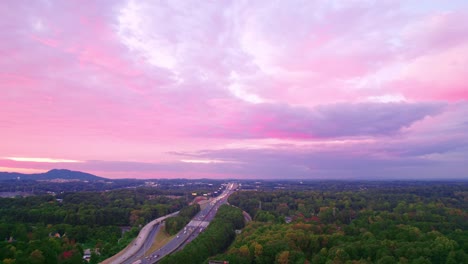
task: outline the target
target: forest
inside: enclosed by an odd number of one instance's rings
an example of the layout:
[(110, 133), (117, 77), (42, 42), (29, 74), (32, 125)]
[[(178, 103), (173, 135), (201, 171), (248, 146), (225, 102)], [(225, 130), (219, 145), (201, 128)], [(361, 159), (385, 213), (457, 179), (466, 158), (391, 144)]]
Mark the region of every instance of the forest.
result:
[(0, 263), (82, 263), (83, 250), (87, 248), (93, 249), (92, 264), (97, 262), (113, 255), (129, 244), (132, 239), (137, 235), (141, 226), (156, 218), (179, 210), (185, 207), (187, 203), (185, 196), (172, 196), (155, 189), (145, 188), (138, 189), (126, 189), (103, 192), (81, 192), (65, 193), (58, 198), (50, 195), (43, 195), (13, 198), (0, 198)]
[(254, 219), (243, 230), (226, 252), (210, 259), (226, 260), (232, 263), (468, 263), (468, 189), (466, 183), (458, 184), (426, 184), (401, 188), (392, 186), (368, 189), (364, 188), (358, 191), (282, 191), (260, 192), (251, 191), (237, 192), (230, 197), (229, 202), (248, 212)]
[[(468, 184), (464, 182), (337, 182), (251, 182), (244, 184), (250, 187), (236, 192), (228, 198), (231, 205), (221, 206), (215, 218), (199, 236), (182, 250), (164, 259), (161, 263), (206, 263), (210, 260), (223, 260), (233, 263), (460, 263), (468, 263)], [(188, 206), (191, 192), (200, 190), (200, 186), (192, 185), (163, 190), (156, 188), (129, 188), (101, 191), (62, 192), (55, 196), (42, 194), (28, 197), (0, 198), (0, 264), (43, 263), (83, 263), (82, 255), (85, 249), (92, 249), (91, 263), (98, 263), (119, 251), (131, 242), (144, 224), (158, 217), (180, 210), (182, 215), (166, 222), (170, 229), (179, 230), (199, 209), (198, 205)], [(243, 210), (254, 220), (244, 224)]]

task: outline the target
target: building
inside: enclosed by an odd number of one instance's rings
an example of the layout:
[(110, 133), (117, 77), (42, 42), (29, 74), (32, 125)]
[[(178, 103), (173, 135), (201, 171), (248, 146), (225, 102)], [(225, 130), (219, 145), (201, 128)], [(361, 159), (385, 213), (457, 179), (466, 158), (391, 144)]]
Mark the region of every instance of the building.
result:
[(89, 262), (91, 258), (91, 249), (85, 249), (84, 252), (83, 259)]

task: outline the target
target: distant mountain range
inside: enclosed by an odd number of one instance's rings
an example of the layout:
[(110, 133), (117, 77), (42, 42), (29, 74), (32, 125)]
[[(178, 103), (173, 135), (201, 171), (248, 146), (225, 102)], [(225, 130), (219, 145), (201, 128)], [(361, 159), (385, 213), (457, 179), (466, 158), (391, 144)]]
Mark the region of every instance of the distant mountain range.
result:
[(108, 179), (101, 177), (96, 176), (92, 174), (77, 171), (73, 171), (64, 169), (53, 169), (45, 173), (27, 174), (12, 172), (0, 172), (0, 181), (5, 180), (18, 179), (18, 176), (22, 180), (46, 180), (61, 179), (65, 179), (69, 180), (74, 179), (85, 181), (91, 181), (108, 180)]

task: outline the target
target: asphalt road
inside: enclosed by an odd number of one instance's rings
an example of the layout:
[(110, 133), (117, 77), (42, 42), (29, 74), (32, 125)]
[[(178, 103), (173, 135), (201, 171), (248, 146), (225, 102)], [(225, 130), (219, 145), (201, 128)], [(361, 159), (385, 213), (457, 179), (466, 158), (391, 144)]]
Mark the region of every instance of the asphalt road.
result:
[[(217, 211), (222, 204), (226, 203), (228, 198), (234, 191), (237, 187), (237, 185), (233, 183), (229, 183), (223, 193), (211, 201), (206, 208), (200, 211), (185, 228), (181, 230), (174, 238), (161, 248), (153, 252), (147, 257), (143, 259), (144, 251), (140, 254), (134, 254), (131, 258), (124, 262), (124, 264), (131, 264), (135, 262), (143, 264), (150, 264), (155, 263), (162, 259), (163, 257), (176, 251), (182, 248), (188, 243), (197, 237), (199, 233), (203, 231), (213, 219)], [(151, 240), (151, 235), (149, 235), (147, 240), (144, 244), (149, 243), (146, 248), (150, 248), (151, 243), (154, 241), (154, 237)], [(158, 233), (159, 227), (154, 229), (155, 230), (154, 236)], [(146, 247), (142, 247), (143, 250)]]
[(144, 252), (151, 244), (153, 242), (159, 228), (159, 223), (169, 217), (176, 216), (179, 212), (177, 212), (158, 218), (152, 221), (143, 227), (139, 234), (137, 238), (133, 240), (131, 245), (128, 246), (123, 250), (114, 256), (102, 262), (102, 264), (110, 264), (133, 263), (129, 260), (136, 259), (137, 253), (143, 251)]
[[(123, 262), (123, 264), (127, 264), (128, 263), (130, 264), (136, 261), (140, 258), (144, 256), (145, 252), (152, 246), (153, 241), (154, 241), (156, 236), (160, 229), (161, 225), (161, 224), (157, 223), (151, 230), (147, 236), (147, 239), (142, 242), (142, 244), (136, 252), (130, 257)], [(136, 246), (136, 244), (133, 245)]]

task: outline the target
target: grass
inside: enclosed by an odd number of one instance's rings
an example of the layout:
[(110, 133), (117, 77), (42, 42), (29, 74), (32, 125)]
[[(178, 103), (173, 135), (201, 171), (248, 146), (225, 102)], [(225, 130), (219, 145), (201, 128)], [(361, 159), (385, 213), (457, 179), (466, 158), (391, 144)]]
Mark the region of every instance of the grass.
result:
[(162, 247), (172, 239), (173, 239), (175, 235), (171, 236), (167, 233), (165, 229), (165, 225), (162, 225), (158, 233), (155, 238), (155, 239), (152, 245), (149, 250), (145, 253), (145, 257), (150, 255), (149, 253), (154, 251)]

